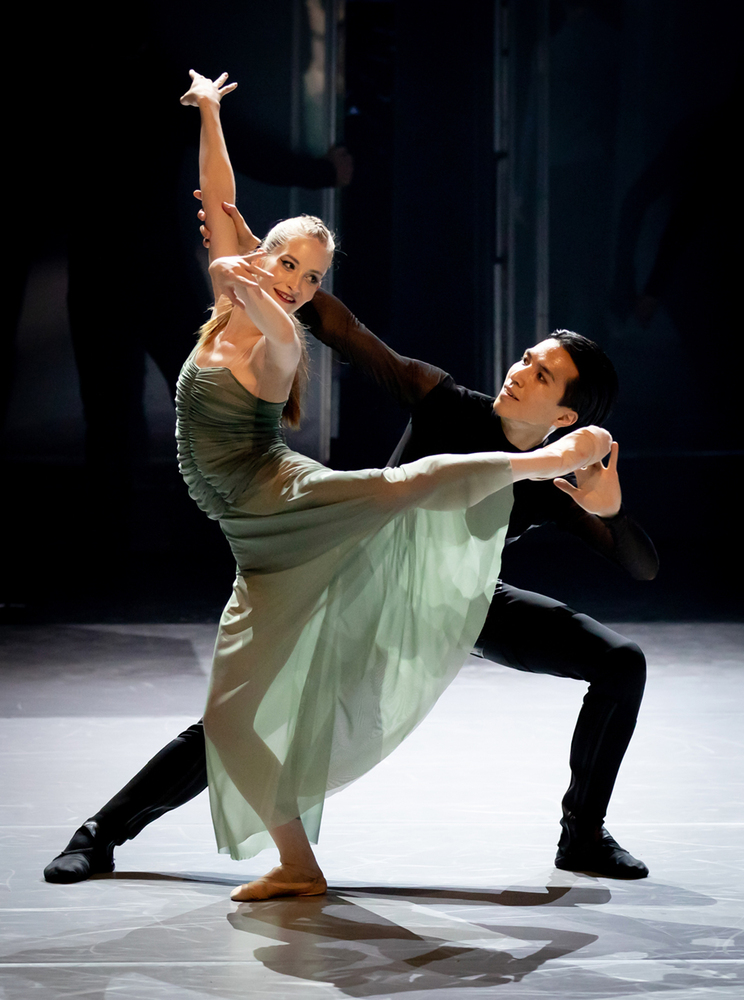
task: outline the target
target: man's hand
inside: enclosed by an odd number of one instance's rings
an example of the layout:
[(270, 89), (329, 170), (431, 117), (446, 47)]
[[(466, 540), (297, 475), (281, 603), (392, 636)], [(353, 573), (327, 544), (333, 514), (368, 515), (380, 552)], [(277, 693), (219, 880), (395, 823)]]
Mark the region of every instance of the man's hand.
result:
[[(239, 249), (241, 255), (252, 253), (260, 245), (260, 240), (253, 234), (242, 215), (234, 204), (223, 202), (222, 209), (232, 220), (235, 227)], [(201, 223), (200, 232), (203, 238), (203, 245), (209, 248), (211, 232), (206, 225), (206, 214), (202, 208), (196, 213)], [(192, 193), (197, 200), (201, 201), (201, 191), (197, 189)]]
[(619, 445), (613, 441), (607, 466), (604, 466), (601, 460), (582, 468), (577, 469), (575, 473), (577, 484), (576, 488), (564, 479), (554, 479), (555, 485), (564, 492), (570, 495), (577, 504), (588, 512), (606, 518), (613, 517), (619, 512), (622, 498), (617, 469)]

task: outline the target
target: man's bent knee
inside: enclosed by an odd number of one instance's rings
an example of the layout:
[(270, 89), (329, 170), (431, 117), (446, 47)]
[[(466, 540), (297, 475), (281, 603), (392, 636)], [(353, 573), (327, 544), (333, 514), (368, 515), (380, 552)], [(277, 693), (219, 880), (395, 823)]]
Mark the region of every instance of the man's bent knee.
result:
[(647, 670), (645, 657), (639, 646), (630, 640), (609, 649), (606, 654), (603, 675), (603, 686), (611, 688), (617, 696), (623, 700), (629, 700), (640, 699), (644, 690)]

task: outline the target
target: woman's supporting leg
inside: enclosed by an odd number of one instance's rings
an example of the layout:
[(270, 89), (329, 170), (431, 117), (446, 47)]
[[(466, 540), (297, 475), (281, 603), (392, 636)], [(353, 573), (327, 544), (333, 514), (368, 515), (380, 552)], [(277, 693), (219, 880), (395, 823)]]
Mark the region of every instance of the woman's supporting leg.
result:
[(300, 895), (318, 895), (326, 892), (327, 884), (318, 864), (299, 818), (269, 831), (280, 853), (280, 864), (266, 875), (252, 882), (241, 885), (231, 893), (231, 898), (236, 901), (264, 900), (279, 896)]

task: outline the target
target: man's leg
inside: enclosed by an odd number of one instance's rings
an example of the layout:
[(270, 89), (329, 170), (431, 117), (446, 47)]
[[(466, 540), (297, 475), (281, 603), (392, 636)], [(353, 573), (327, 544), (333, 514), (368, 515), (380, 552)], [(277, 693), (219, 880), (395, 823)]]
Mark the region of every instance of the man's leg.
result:
[(596, 621), (542, 595), (499, 584), (478, 644), (487, 658), (524, 671), (570, 677), (590, 682), (576, 725), (570, 751), (571, 782), (563, 800), (562, 832), (555, 865), (572, 870), (590, 870), (620, 878), (641, 878), (648, 874), (646, 867), (618, 846), (602, 826), (617, 774), (633, 732), (645, 684), (646, 661), (639, 647)]
[(207, 787), (207, 778), (203, 723), (199, 721), (183, 732), (155, 755), (135, 777), (76, 831), (66, 849), (44, 869), (46, 881), (68, 883), (81, 881), (93, 874), (114, 871), (113, 848), (135, 837), (145, 826), (162, 815), (193, 798)]

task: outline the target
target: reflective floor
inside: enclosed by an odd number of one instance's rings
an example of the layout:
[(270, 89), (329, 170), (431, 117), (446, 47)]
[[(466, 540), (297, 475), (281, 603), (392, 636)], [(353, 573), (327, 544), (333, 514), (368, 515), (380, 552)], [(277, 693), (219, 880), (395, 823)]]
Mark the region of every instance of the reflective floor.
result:
[(203, 703), (213, 629), (200, 625), (96, 626), (7, 626), (0, 635), (2, 816), (0, 996), (18, 1000), (37, 998), (148, 1000), (215, 998), (393, 998), (619, 998), (655, 995), (676, 1000), (744, 997), (744, 627), (730, 624), (636, 624), (616, 627), (640, 643), (649, 658), (650, 678), (639, 724), (616, 788), (607, 824), (616, 838), (650, 866), (651, 878), (631, 884), (561, 873), (552, 867), (571, 734), (584, 685), (472, 661), (423, 725), (388, 761), (328, 804), (318, 853), (331, 887), (325, 897), (236, 905), (227, 898), (231, 887), (267, 870), (275, 861), (270, 852), (240, 864), (215, 854), (205, 795), (162, 819), (117, 851), (117, 873), (74, 886), (48, 885), (41, 870), (79, 825), (172, 736), (198, 717)]

